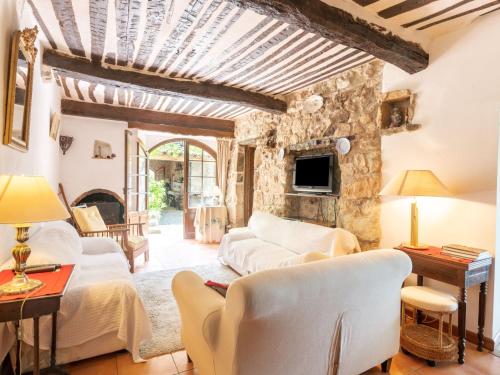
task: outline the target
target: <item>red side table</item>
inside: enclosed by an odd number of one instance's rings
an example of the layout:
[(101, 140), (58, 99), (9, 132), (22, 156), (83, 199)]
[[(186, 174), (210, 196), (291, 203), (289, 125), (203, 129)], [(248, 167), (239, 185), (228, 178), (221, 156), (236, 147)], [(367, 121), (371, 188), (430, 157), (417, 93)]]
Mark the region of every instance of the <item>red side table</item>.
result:
[[(44, 284), (41, 288), (27, 295), (26, 294), (16, 295), (8, 295), (0, 296), (0, 322), (14, 322), (17, 331), (19, 326), (19, 322), (23, 319), (33, 319), (34, 325), (34, 342), (33, 375), (40, 375), (39, 344), (39, 317), (46, 315), (52, 315), (51, 357), (49, 368), (43, 370), (43, 374), (66, 374), (66, 372), (56, 366), (57, 330), (57, 314), (60, 308), (60, 303), (69, 283), (74, 269), (74, 265), (63, 265), (60, 270), (54, 272), (34, 273), (29, 275), (30, 278), (41, 280)], [(8, 270), (0, 272), (0, 285), (12, 279), (13, 275), (12, 271)], [(17, 340), (16, 348), (17, 352), (16, 365), (16, 374), (20, 374), (20, 352), (21, 342)]]

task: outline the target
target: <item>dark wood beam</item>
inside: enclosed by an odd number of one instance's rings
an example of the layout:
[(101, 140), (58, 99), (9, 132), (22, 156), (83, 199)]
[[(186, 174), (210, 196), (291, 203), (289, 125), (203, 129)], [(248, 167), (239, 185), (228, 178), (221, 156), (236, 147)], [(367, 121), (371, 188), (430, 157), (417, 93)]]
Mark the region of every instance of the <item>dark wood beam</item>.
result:
[(261, 15), (270, 16), (288, 24), (301, 28), (309, 32), (320, 35), (329, 40), (354, 48), (362, 50), (374, 56), (399, 67), (409, 73), (415, 73), (424, 69), (428, 66), (429, 58), (428, 53), (417, 43), (407, 41), (382, 29), (378, 26), (357, 18), (343, 10), (332, 6), (320, 0), (227, 0), (227, 1), (245, 9), (249, 9)]
[(232, 104), (249, 107), (273, 113), (286, 113), (287, 103), (272, 97), (227, 86), (161, 77), (155, 75), (109, 68), (91, 62), (85, 59), (61, 55), (52, 50), (45, 50), (43, 57), (43, 63), (59, 72), (77, 79), (107, 86), (113, 86), (117, 88), (126, 88), (159, 95), (167, 95), (181, 98)]
[(378, 15), (386, 19), (391, 18), (410, 11), (424, 6), (438, 0), (406, 0), (402, 2), (394, 5), (379, 12)]
[(187, 115), (124, 107), (114, 106), (104, 104), (90, 103), (64, 99), (61, 103), (61, 110), (63, 114), (112, 120), (123, 121), (131, 123), (141, 123), (149, 126), (148, 130), (172, 132), (179, 134), (201, 135), (223, 137), (234, 137), (234, 121)]
[(235, 133), (231, 133), (223, 131), (202, 129), (203, 128), (188, 128), (179, 126), (163, 124), (156, 124), (137, 122), (128, 122), (128, 128), (133, 129), (145, 130), (147, 131), (162, 132), (181, 135), (200, 136), (207, 136), (233, 138)]

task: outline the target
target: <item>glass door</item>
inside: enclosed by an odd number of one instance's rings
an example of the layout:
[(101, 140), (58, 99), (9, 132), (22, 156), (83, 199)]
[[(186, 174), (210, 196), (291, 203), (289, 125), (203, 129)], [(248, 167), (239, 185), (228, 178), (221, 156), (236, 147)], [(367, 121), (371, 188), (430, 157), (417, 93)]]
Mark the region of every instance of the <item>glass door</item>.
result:
[(186, 191), (185, 196), (184, 233), (185, 238), (194, 238), (195, 234), (194, 221), (197, 207), (208, 206), (217, 204), (218, 195), (216, 189), (216, 163), (215, 154), (202, 145), (191, 142), (186, 142), (185, 164), (187, 167), (185, 170), (186, 182), (185, 187)]
[(126, 165), (125, 170), (125, 223), (144, 223), (147, 225), (143, 226), (144, 234), (147, 234), (148, 213), (149, 179), (149, 157), (148, 152), (145, 146), (135, 132), (126, 129), (125, 134)]

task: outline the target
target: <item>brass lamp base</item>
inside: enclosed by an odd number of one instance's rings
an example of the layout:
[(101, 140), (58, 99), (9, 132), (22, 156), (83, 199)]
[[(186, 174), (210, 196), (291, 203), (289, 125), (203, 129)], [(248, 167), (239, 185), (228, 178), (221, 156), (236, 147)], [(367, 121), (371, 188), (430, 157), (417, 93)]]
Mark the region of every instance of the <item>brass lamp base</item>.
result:
[(29, 237), (28, 233), (29, 229), (29, 224), (21, 224), (15, 225), (17, 243), (12, 250), (12, 254), (15, 260), (15, 275), (11, 281), (0, 286), (0, 294), (8, 295), (28, 293), (44, 285), (41, 281), (34, 279), (29, 279), (25, 272), (27, 260), (31, 252), (30, 248), (26, 243)]
[(425, 250), (429, 249), (429, 245), (423, 244), (411, 245), (413, 244), (408, 243), (404, 243), (401, 245), (405, 248), (407, 248), (415, 250)]
[(44, 283), (39, 280), (34, 279), (30, 279), (24, 274), (19, 274), (14, 277), (11, 281), (4, 284), (0, 285), (0, 295), (11, 295), (28, 293), (41, 287)]
[(406, 248), (417, 250), (426, 250), (430, 247), (425, 244), (420, 244), (418, 240), (418, 208), (416, 202), (417, 201), (413, 201), (411, 207), (411, 236), (410, 243), (403, 243), (402, 246)]

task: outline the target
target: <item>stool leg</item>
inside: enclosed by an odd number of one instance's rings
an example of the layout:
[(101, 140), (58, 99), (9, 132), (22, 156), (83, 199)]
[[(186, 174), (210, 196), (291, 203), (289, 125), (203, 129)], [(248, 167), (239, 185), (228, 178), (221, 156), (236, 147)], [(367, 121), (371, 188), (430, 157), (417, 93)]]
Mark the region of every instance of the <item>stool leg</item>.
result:
[(406, 320), (405, 311), (405, 305), (403, 302), (402, 304), (401, 318), (402, 324), (402, 331), (403, 331), (405, 324)]
[(452, 313), (450, 313), (449, 316), (449, 326), (448, 333), (451, 339), (452, 337)]
[(441, 312), (439, 315), (439, 343), (441, 349), (443, 346), (443, 315)]

